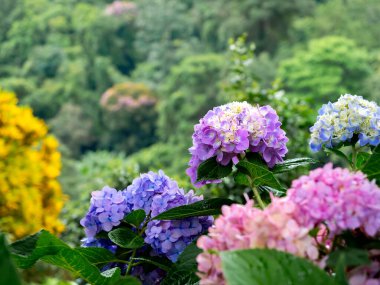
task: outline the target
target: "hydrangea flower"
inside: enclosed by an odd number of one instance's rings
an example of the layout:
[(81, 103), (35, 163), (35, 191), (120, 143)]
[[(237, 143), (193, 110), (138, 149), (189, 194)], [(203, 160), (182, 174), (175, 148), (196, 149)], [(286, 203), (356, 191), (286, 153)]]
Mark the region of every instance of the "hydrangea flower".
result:
[(340, 97), (337, 102), (325, 104), (319, 111), (316, 123), (310, 128), (311, 134), (310, 147), (314, 152), (321, 150), (322, 147), (332, 148), (344, 142), (351, 142), (352, 138), (357, 134), (360, 146), (368, 145), (377, 146), (380, 142), (380, 107), (374, 102), (367, 101), (360, 96), (345, 94)]
[(197, 246), (205, 251), (197, 257), (199, 275), (201, 279), (200, 285), (224, 285), (225, 282), (221, 268), (221, 260), (215, 251), (220, 251), (255, 248), (272, 248), (288, 252), (298, 256), (305, 257), (314, 260), (318, 258), (318, 251), (312, 238), (308, 234), (310, 229), (301, 225), (297, 220), (298, 210), (295, 204), (284, 199), (274, 198), (272, 202), (268, 207), (263, 210), (253, 207), (253, 201), (249, 201), (244, 205), (235, 204), (231, 206), (223, 206), (221, 216), (215, 220), (215, 225), (209, 229), (209, 236), (203, 236), (198, 239)]
[(217, 183), (221, 181), (207, 181), (200, 183), (196, 183), (197, 177), (197, 169), (200, 163), (212, 157), (216, 157), (217, 162), (223, 165), (228, 165), (231, 161), (236, 165), (239, 160), (239, 156), (243, 155), (247, 150), (260, 153), (270, 168), (282, 160), (284, 156), (287, 152), (286, 143), (288, 140), (284, 132), (281, 128), (281, 123), (274, 109), (269, 106), (253, 106), (246, 102), (233, 102), (212, 109), (206, 114), (194, 128), (193, 141), (193, 145), (189, 150), (192, 155), (187, 172), (195, 186), (199, 186), (209, 183)]
[[(134, 180), (131, 185), (127, 187), (126, 192), (127, 199), (131, 204), (132, 210), (142, 209), (153, 217), (171, 208), (193, 203), (202, 199), (202, 196), (195, 196), (192, 190), (185, 195), (183, 189), (179, 188), (177, 183), (164, 174), (161, 170), (157, 173), (151, 172), (142, 175)], [(212, 223), (212, 217), (207, 216), (205, 217), (197, 217), (180, 220), (166, 221), (150, 221), (145, 232), (145, 242), (149, 244), (154, 249), (156, 253), (164, 255), (174, 262), (175, 262), (179, 255), (185, 248), (188, 245), (200, 235), (205, 232)]]
[(292, 202), (298, 205), (300, 212), (299, 218), (304, 225), (313, 227), (323, 222), (328, 228), (331, 236), (338, 234), (345, 230), (351, 230), (360, 229), (370, 236), (375, 236), (380, 230), (380, 190), (373, 180), (371, 183), (362, 172), (350, 172), (349, 170), (340, 168), (333, 168), (332, 164), (327, 164), (323, 168), (319, 168), (310, 172), (308, 176), (303, 176), (292, 182), (292, 186), (287, 193), (287, 199)]
[(108, 239), (102, 238), (98, 239), (94, 238), (85, 238), (81, 240), (82, 242), (82, 247), (97, 247), (104, 248), (110, 251), (110, 252), (115, 253), (117, 249), (117, 245), (116, 245)]
[(86, 236), (89, 238), (93, 238), (98, 233), (102, 230), (108, 232), (114, 227), (119, 225), (121, 220), (123, 219), (126, 214), (130, 212), (130, 207), (127, 202), (126, 193), (125, 191), (117, 191), (116, 189), (106, 186), (101, 190), (92, 192), (92, 198), (91, 198), (89, 211), (83, 219), (81, 219), (80, 223), (85, 229)]

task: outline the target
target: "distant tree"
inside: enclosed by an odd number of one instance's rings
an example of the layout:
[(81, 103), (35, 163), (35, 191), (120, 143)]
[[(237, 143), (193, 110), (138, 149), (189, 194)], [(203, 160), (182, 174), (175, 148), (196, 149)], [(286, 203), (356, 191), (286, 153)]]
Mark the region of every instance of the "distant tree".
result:
[(223, 71), (225, 66), (224, 57), (216, 54), (205, 54), (187, 57), (177, 66), (173, 67), (170, 74), (167, 79), (165, 84), (160, 92), (162, 100), (159, 106), (159, 133), (161, 140), (180, 142), (186, 146), (191, 146), (191, 135), (193, 130), (193, 126), (208, 110), (222, 102), (223, 98), (220, 94), (219, 83), (222, 77)]
[(132, 153), (142, 148), (149, 146), (157, 141), (156, 128), (156, 123), (158, 114), (156, 109), (157, 99), (153, 93), (148, 87), (141, 83), (128, 82), (115, 85), (107, 90), (102, 96), (100, 102), (102, 110), (102, 121), (103, 125), (101, 141), (100, 143), (101, 147), (111, 150), (121, 151), (128, 154)]
[(290, 0), (286, 1), (272, 0), (242, 0), (238, 1), (222, 0), (208, 0), (204, 1), (194, 1), (194, 8), (192, 13), (196, 19), (195, 24), (202, 40), (217, 49), (223, 50), (227, 47), (228, 39), (232, 37), (236, 37), (246, 32), (248, 35), (248, 40), (256, 42), (258, 52), (265, 51), (274, 52), (281, 41), (288, 39), (288, 29), (295, 18), (311, 14), (315, 5), (315, 1), (311, 0)]
[(329, 0), (317, 6), (314, 15), (304, 18), (300, 18), (295, 21), (292, 33), (293, 43), (304, 42), (311, 39), (332, 35), (343, 36), (353, 40), (361, 46), (372, 50), (380, 48), (380, 16), (380, 1), (376, 0), (351, 0), (347, 1), (339, 0)]
[(96, 141), (93, 131), (93, 123), (90, 117), (86, 115), (83, 111), (80, 106), (70, 103), (66, 103), (62, 107), (58, 113), (53, 119), (49, 121), (49, 125), (54, 133), (63, 145), (64, 144), (69, 150), (71, 155), (77, 157), (87, 148), (91, 147)]
[(321, 102), (337, 99), (342, 93), (362, 94), (364, 87), (364, 80), (371, 74), (370, 57), (368, 53), (365, 49), (361, 48), (353, 41), (342, 37), (332, 36), (310, 41), (306, 49), (296, 51), (293, 57), (280, 63), (278, 75), (283, 82), (286, 90), (292, 95), (305, 98), (309, 97)]

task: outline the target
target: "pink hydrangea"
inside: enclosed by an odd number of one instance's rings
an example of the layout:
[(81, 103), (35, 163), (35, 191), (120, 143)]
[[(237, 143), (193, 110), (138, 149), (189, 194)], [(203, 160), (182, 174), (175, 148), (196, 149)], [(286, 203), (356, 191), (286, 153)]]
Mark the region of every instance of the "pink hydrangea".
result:
[(345, 230), (361, 229), (365, 233), (370, 236), (374, 236), (380, 231), (380, 189), (374, 182), (370, 182), (362, 172), (350, 172), (349, 170), (340, 168), (333, 168), (332, 164), (327, 164), (323, 168), (319, 168), (310, 172), (309, 175), (303, 176), (298, 179), (293, 181), (291, 189), (289, 189), (287, 194), (289, 200), (297, 204), (301, 213), (299, 217), (302, 220), (301, 223), (309, 227), (313, 227), (323, 222), (327, 225), (331, 236), (338, 234)]
[(263, 210), (258, 209), (253, 207), (253, 201), (248, 201), (246, 205), (241, 205), (235, 204), (231, 206), (224, 206), (222, 209), (222, 214), (215, 222), (214, 226), (209, 229), (209, 235), (200, 237), (197, 246), (205, 251), (197, 257), (199, 275), (201, 279), (200, 285), (209, 285), (216, 284), (221, 285), (225, 284), (221, 266), (221, 261), (217, 253), (219, 251), (254, 248), (272, 248), (288, 252), (298, 256), (305, 257), (314, 260), (318, 258), (318, 251), (312, 238), (308, 235), (310, 228), (303, 227), (297, 222), (296, 218), (299, 213), (295, 204), (284, 199), (274, 198), (271, 204)]

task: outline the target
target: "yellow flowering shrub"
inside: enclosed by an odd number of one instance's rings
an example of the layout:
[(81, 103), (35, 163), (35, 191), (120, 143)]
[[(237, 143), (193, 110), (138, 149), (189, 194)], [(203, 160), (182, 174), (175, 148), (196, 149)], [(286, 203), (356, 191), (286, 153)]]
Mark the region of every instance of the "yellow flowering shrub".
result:
[(60, 185), (57, 180), (61, 166), (60, 154), (57, 150), (58, 142), (53, 136), (47, 134), (47, 127), (43, 121), (33, 116), (32, 110), (28, 107), (17, 106), (17, 99), (14, 94), (0, 90), (0, 231), (8, 232), (16, 239), (44, 228), (55, 233), (63, 231), (63, 224), (59, 221), (58, 217), (64, 203), (65, 197), (62, 193)]

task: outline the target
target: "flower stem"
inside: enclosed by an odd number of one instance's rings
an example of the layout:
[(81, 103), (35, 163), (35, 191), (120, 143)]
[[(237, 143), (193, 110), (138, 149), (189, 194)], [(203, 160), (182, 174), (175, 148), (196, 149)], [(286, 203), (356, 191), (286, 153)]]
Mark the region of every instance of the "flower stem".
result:
[[(126, 275), (127, 275), (129, 274), (131, 269), (132, 269), (132, 264), (133, 262), (132, 261), (128, 263), (128, 266), (126, 271)], [(134, 249), (130, 258), (130, 260), (133, 260), (134, 256), (135, 257), (137, 249)]]
[[(150, 222), (151, 218), (151, 213), (150, 211), (146, 218), (143, 224), (138, 230), (138, 235), (141, 236), (142, 236), (145, 231), (146, 228), (148, 223)], [(133, 266), (137, 265), (138, 263), (133, 264), (133, 262), (132, 262), (136, 255), (137, 249), (134, 249), (130, 257), (130, 261), (128, 264), (127, 271), (126, 269), (126, 274), (127, 276), (130, 272)]]
[(357, 150), (355, 146), (356, 145), (352, 145), (352, 170), (354, 170), (354, 171), (358, 169), (356, 169), (357, 157)]
[(264, 209), (266, 206), (262, 199), (261, 198), (260, 193), (259, 193), (257, 188), (253, 183), (252, 179), (247, 174), (247, 177), (249, 181), (254, 194), (255, 198), (259, 205), (261, 209)]

